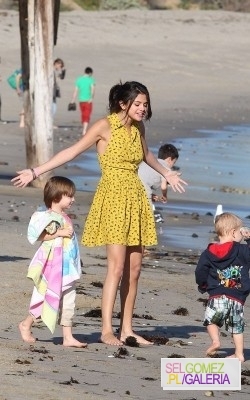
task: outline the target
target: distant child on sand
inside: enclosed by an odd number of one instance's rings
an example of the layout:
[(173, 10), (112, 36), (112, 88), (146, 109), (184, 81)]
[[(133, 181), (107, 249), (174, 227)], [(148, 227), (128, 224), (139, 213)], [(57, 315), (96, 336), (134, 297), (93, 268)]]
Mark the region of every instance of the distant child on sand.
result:
[(215, 230), (219, 239), (219, 243), (210, 243), (205, 251), (201, 255), (195, 273), (198, 290), (202, 293), (208, 292), (209, 298), (205, 312), (204, 323), (211, 339), (212, 343), (206, 352), (207, 356), (214, 355), (220, 347), (220, 328), (225, 324), (226, 331), (231, 332), (235, 347), (235, 353), (229, 357), (237, 358), (244, 363), (244, 344), (243, 340), (244, 322), (244, 303), (250, 291), (250, 281), (249, 277), (250, 259), (250, 249), (249, 245), (240, 243), (243, 238), (248, 242), (250, 238), (250, 233), (246, 229), (242, 227), (242, 220), (233, 214), (225, 212), (217, 216), (215, 220)]
[(74, 92), (73, 94), (71, 103), (75, 103), (76, 97), (78, 97), (79, 104), (81, 115), (81, 120), (83, 129), (82, 131), (82, 135), (85, 135), (87, 131), (91, 116), (93, 108), (93, 100), (95, 92), (95, 87), (96, 83), (93, 74), (93, 69), (90, 67), (86, 67), (83, 75), (80, 76), (76, 79)]
[(36, 211), (32, 216), (28, 228), (28, 239), (32, 245), (37, 241), (42, 242), (31, 262), (29, 266), (27, 277), (33, 280), (35, 286), (34, 287), (29, 310), (29, 314), (19, 325), (19, 329), (23, 340), (28, 343), (33, 343), (37, 340), (33, 337), (31, 330), (33, 323), (37, 318), (41, 318), (53, 334), (57, 323), (62, 326), (63, 338), (63, 345), (67, 347), (86, 347), (87, 343), (81, 343), (72, 336), (72, 320), (74, 315), (76, 294), (75, 283), (80, 277), (81, 271), (79, 250), (76, 236), (74, 232), (72, 223), (69, 217), (65, 212), (74, 203), (75, 186), (73, 182), (66, 177), (55, 176), (48, 180), (44, 189), (44, 202), (47, 208), (42, 211)]
[[(155, 201), (167, 202), (167, 193), (168, 185), (167, 181), (160, 173), (156, 171), (143, 161), (139, 164), (138, 174), (144, 186), (149, 200), (151, 204)], [(163, 165), (166, 169), (171, 170), (178, 159), (179, 155), (177, 148), (171, 144), (164, 144), (159, 148), (158, 155), (158, 162)], [(158, 189), (161, 188), (162, 196), (156, 195), (153, 191)]]

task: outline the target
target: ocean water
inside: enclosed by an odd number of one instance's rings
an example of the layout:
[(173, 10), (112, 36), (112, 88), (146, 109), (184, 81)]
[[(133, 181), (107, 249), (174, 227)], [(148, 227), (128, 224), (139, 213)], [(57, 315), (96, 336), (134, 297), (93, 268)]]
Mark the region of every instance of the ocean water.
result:
[[(237, 126), (226, 126), (219, 130), (198, 130), (199, 137), (180, 138), (170, 141), (179, 149), (179, 158), (177, 165), (182, 173), (182, 177), (189, 183), (184, 194), (175, 193), (170, 189), (168, 194), (169, 200), (166, 205), (159, 203), (156, 207), (169, 213), (196, 213), (203, 215), (210, 213), (214, 214), (218, 203), (222, 204), (224, 211), (234, 212), (243, 219), (245, 225), (250, 225), (250, 185), (249, 171), (250, 163), (250, 125), (245, 124)], [(158, 224), (159, 241), (163, 243), (167, 242), (176, 245), (195, 250), (200, 250), (206, 247), (213, 225), (213, 218), (211, 218), (211, 226), (197, 228), (198, 240), (193, 239), (191, 228), (181, 229), (168, 227), (167, 220), (162, 225)], [(75, 161), (68, 164), (79, 167), (80, 174), (73, 178), (78, 190), (94, 191), (100, 178), (100, 171), (95, 151), (89, 151)], [(159, 146), (164, 143), (160, 142), (157, 147), (149, 147), (156, 156)]]
[(174, 144), (180, 149), (180, 155), (178, 163), (180, 165), (183, 175), (189, 184), (187, 191), (183, 197), (188, 200), (196, 200), (200, 202), (221, 203), (238, 208), (249, 206), (250, 192), (248, 173), (250, 154), (250, 125), (243, 125), (239, 126), (226, 126), (221, 130), (203, 130), (197, 131), (202, 136), (198, 138), (189, 138), (176, 140)]

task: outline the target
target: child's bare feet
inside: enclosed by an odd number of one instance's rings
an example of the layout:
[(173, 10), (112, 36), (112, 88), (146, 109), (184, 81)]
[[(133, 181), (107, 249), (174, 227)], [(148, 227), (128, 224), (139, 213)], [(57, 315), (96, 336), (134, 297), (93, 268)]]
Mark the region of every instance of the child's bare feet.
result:
[(113, 332), (101, 335), (100, 340), (103, 343), (107, 345), (120, 346), (124, 345), (123, 344), (123, 342), (116, 337), (115, 337), (113, 333), (111, 333)]
[(242, 364), (245, 360), (244, 357), (244, 355), (243, 354), (239, 355), (234, 354), (230, 356), (225, 357), (228, 358), (238, 358)]
[(78, 340), (73, 337), (71, 338), (64, 338), (63, 342), (63, 346), (68, 347), (85, 348), (86, 348), (88, 344), (83, 342), (78, 341)]
[(220, 342), (219, 340), (215, 340), (211, 343), (213, 344), (207, 349), (206, 354), (208, 356), (212, 356), (216, 354), (216, 352), (220, 347)]
[(36, 342), (36, 338), (34, 338), (30, 330), (30, 328), (25, 325), (24, 321), (21, 321), (19, 324), (19, 330), (22, 338), (24, 342), (30, 343), (34, 343)]
[(122, 335), (120, 339), (125, 343), (126, 342), (126, 338), (130, 337), (134, 337), (139, 345), (140, 346), (146, 346), (144, 347), (148, 346), (152, 346), (154, 343), (149, 341), (145, 339), (141, 336), (138, 335), (133, 332), (132, 333), (132, 334), (124, 336)]

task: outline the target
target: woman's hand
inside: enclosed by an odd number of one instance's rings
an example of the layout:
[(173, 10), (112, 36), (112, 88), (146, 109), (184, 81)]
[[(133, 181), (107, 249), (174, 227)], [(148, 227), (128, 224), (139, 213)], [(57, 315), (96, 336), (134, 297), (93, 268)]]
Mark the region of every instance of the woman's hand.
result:
[(26, 170), (17, 171), (17, 173), (18, 175), (11, 180), (14, 186), (19, 187), (24, 187), (28, 185), (29, 183), (33, 181), (34, 177), (31, 169), (24, 169)]
[(183, 185), (187, 185), (187, 182), (186, 182), (180, 178), (181, 173), (180, 172), (172, 171), (166, 171), (166, 172), (164, 175), (165, 178), (170, 185), (174, 191), (174, 192), (179, 191), (177, 192), (181, 193), (185, 192), (185, 189)]

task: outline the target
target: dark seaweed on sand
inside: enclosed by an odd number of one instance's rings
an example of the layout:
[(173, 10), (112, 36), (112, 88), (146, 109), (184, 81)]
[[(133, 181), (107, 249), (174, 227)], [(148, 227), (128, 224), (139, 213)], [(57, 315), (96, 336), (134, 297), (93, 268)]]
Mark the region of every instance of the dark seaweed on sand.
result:
[(250, 370), (242, 370), (241, 373), (241, 384), (244, 385), (250, 385), (250, 381), (246, 378), (246, 376), (249, 377), (250, 375)]
[(250, 381), (245, 378), (246, 377), (241, 377), (241, 385), (250, 385)]
[(102, 316), (101, 309), (95, 308), (97, 309), (93, 309), (85, 313), (84, 316), (86, 317), (101, 318)]
[(157, 345), (165, 345), (169, 342), (169, 338), (165, 337), (167, 336), (155, 335), (142, 335), (142, 337), (146, 340), (150, 342), (152, 342)]
[(242, 370), (241, 373), (241, 375), (246, 376), (250, 376), (250, 370)]
[(132, 347), (139, 347), (139, 343), (138, 343), (136, 338), (133, 336), (128, 336), (125, 341), (125, 345)]
[(78, 294), (82, 294), (86, 295), (86, 291), (85, 293), (83, 285), (78, 284), (77, 288), (76, 289), (76, 293)]
[(151, 377), (144, 377), (141, 379), (145, 380), (150, 381), (155, 381), (158, 379)]
[(79, 381), (78, 381), (72, 377), (71, 377), (69, 381), (59, 382), (61, 384), (66, 385), (79, 384)]
[(24, 360), (17, 359), (16, 358), (15, 363), (19, 364), (28, 365), (32, 364), (31, 363), (31, 362), (27, 360)]
[(203, 303), (204, 307), (206, 307), (208, 302), (208, 299), (198, 298), (197, 301)]
[(94, 282), (91, 282), (91, 285), (95, 287), (103, 288), (103, 283), (98, 281)]
[(136, 314), (133, 314), (133, 318), (136, 318), (150, 320), (155, 320), (155, 318), (154, 318), (149, 314), (144, 314), (140, 315)]
[(189, 311), (184, 307), (179, 307), (171, 313), (174, 313), (172, 314), (185, 316), (189, 315)]
[(124, 347), (119, 347), (117, 351), (113, 354), (115, 358), (119, 358), (123, 359), (126, 357), (124, 356), (129, 356), (129, 354), (128, 350)]
[(172, 354), (167, 357), (170, 358), (187, 358), (183, 355), (177, 354), (176, 353), (172, 353)]
[(30, 351), (36, 353), (47, 354), (50, 352), (47, 350), (43, 347), (39, 349), (32, 346), (30, 346)]
[(96, 255), (95, 257), (96, 259), (105, 260), (108, 258), (105, 256), (100, 255)]

